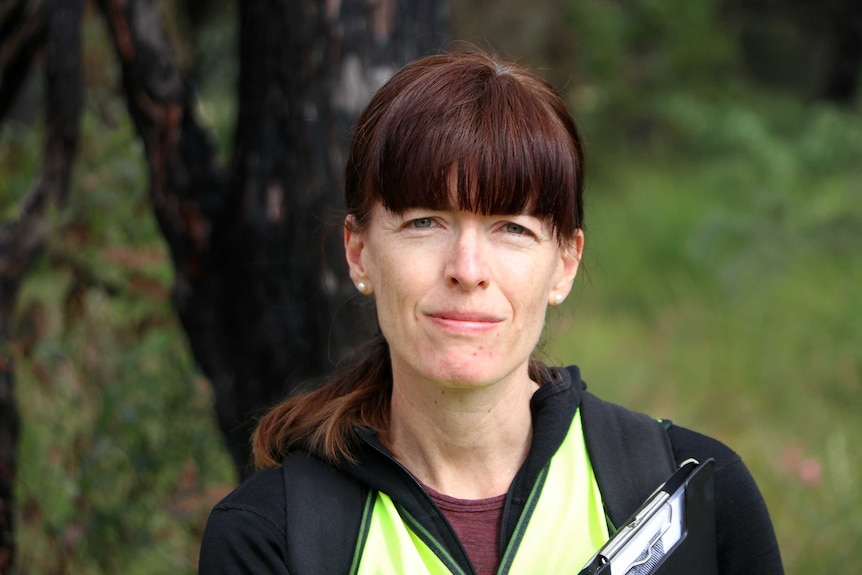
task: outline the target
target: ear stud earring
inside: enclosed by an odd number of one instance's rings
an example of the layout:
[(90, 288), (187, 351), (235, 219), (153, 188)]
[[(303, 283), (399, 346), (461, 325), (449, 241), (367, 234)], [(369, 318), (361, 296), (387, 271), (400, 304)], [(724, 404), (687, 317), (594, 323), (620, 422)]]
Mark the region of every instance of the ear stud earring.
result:
[(565, 297), (561, 294), (556, 294), (553, 298), (553, 304), (558, 305), (562, 303)]
[(366, 293), (368, 291), (368, 287), (366, 283), (361, 281), (359, 282), (358, 282), (356, 286), (358, 290), (362, 293)]

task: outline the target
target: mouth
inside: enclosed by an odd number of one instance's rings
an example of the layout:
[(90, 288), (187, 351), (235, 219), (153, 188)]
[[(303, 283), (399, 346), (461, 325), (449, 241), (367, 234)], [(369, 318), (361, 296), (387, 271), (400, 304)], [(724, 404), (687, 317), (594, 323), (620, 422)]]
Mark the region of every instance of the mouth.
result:
[(486, 331), (494, 328), (504, 320), (498, 316), (480, 312), (472, 312), (453, 310), (434, 312), (426, 314), (434, 323), (442, 327), (458, 331)]

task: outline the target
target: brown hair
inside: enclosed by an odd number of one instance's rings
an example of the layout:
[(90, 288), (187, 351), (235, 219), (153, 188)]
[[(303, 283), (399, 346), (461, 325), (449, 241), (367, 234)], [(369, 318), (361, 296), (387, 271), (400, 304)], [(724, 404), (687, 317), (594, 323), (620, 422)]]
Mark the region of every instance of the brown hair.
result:
[[(360, 230), (368, 225), (373, 207), (377, 202), (396, 214), (417, 207), (441, 210), (456, 201), (457, 208), (485, 214), (527, 213), (548, 219), (561, 246), (569, 243), (583, 227), (583, 152), (577, 129), (562, 99), (546, 80), (528, 69), (486, 54), (469, 52), (434, 55), (417, 60), (402, 68), (375, 94), (357, 122), (345, 173), (345, 193), (349, 222)], [(380, 335), (364, 358), (321, 388), (285, 399), (262, 418), (252, 439), (256, 466), (277, 465), (290, 450), (301, 446), (330, 461), (350, 459), (355, 427), (373, 428), (384, 436), (388, 428), (391, 387), (391, 368), (388, 345)], [(531, 359), (530, 377), (541, 382), (545, 366)]]
[(452, 171), (457, 169), (457, 208), (485, 214), (513, 214), (526, 212), (549, 219), (560, 242), (570, 241), (583, 226), (583, 155), (580, 137), (564, 102), (546, 80), (530, 70), (481, 53), (431, 55), (405, 66), (376, 93), (358, 121), (346, 170), (346, 203), (348, 211), (362, 227), (377, 201), (396, 214), (415, 207), (437, 209), (449, 206)]

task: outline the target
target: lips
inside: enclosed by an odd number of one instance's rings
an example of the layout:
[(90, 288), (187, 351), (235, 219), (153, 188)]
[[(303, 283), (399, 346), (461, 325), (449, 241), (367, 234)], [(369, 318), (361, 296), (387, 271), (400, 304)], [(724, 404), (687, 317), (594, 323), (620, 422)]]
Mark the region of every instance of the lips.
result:
[(426, 314), (433, 321), (438, 324), (448, 328), (471, 331), (491, 329), (504, 320), (496, 315), (488, 313), (473, 311), (451, 310), (444, 311), (437, 311)]

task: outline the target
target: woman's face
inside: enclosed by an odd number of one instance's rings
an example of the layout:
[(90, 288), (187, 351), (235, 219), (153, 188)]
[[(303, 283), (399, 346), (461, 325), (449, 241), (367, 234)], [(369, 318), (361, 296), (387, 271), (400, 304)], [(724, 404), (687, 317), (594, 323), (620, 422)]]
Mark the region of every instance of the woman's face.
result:
[(474, 387), (490, 385), (516, 374), (526, 377), (528, 360), (540, 337), (548, 304), (559, 303), (569, 292), (578, 267), (583, 241), (581, 233), (567, 250), (560, 247), (547, 221), (530, 215), (488, 216), (455, 209), (440, 211), (413, 209), (398, 215), (377, 204), (366, 230), (350, 231), (355, 226), (346, 225), (345, 246), (351, 276), (355, 283), (363, 282), (375, 294), (379, 325), (390, 347), (394, 381), (419, 378), (453, 387)]

